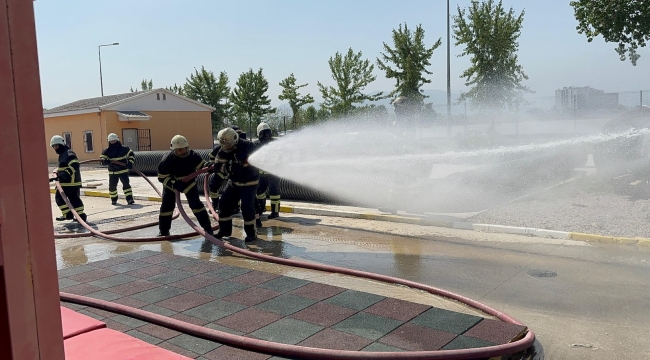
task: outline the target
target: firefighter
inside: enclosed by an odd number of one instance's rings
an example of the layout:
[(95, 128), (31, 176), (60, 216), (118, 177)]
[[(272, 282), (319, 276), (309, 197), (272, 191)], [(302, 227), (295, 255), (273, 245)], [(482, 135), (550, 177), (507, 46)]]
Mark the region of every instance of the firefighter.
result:
[(107, 138), (109, 145), (102, 153), (100, 157), (102, 165), (107, 165), (109, 174), (109, 192), (112, 204), (116, 206), (118, 198), (117, 184), (121, 181), (123, 186), (123, 190), (127, 203), (130, 205), (134, 204), (133, 194), (128, 175), (134, 164), (135, 160), (135, 156), (132, 150), (127, 146), (122, 145), (118, 136), (114, 133), (110, 133)]
[(184, 193), (189, 205), (200, 225), (208, 234), (213, 235), (212, 226), (207, 212), (200, 198), (195, 179), (184, 182), (183, 178), (204, 167), (211, 166), (212, 164), (203, 160), (200, 155), (189, 148), (189, 144), (186, 138), (181, 135), (176, 135), (172, 138), (170, 146), (171, 150), (168, 154), (164, 156), (158, 167), (158, 179), (163, 185), (162, 203), (160, 208), (159, 223), (159, 232), (158, 236), (169, 236), (171, 227), (173, 211), (176, 205), (176, 201), (175, 197), (176, 191)]
[(240, 139), (247, 139), (247, 134), (240, 129), (237, 125), (232, 125), (231, 128), (236, 131)]
[[(84, 211), (84, 205), (80, 197), (80, 190), (82, 183), (79, 162), (75, 153), (67, 146), (63, 137), (55, 134), (50, 141), (50, 145), (58, 155), (58, 167), (56, 170), (56, 176), (50, 179), (50, 181), (58, 181), (74, 209), (80, 216), (83, 221), (86, 222), (87, 216)], [(65, 202), (58, 190), (55, 195), (55, 201), (63, 215), (55, 218), (56, 221), (75, 220), (71, 210)]]
[[(256, 224), (258, 227), (262, 227), (262, 223), (260, 217), (266, 210), (266, 202), (267, 196), (271, 201), (271, 212), (268, 217), (268, 219), (273, 219), (279, 217), (280, 201), (281, 197), (279, 189), (279, 179), (271, 174), (260, 169), (260, 182), (257, 190), (256, 217)], [(260, 147), (267, 144), (273, 140), (272, 135), (272, 131), (268, 124), (262, 121), (258, 126), (257, 129), (258, 140), (255, 140), (256, 147)]]
[(218, 132), (218, 139), (220, 147), (216, 155), (215, 176), (217, 189), (221, 187), (222, 183), (226, 181), (225, 187), (218, 203), (219, 225), (219, 232), (214, 236), (218, 238), (229, 237), (232, 233), (232, 218), (236, 213), (238, 203), (241, 199), (241, 211), (244, 222), (245, 242), (256, 241), (255, 215), (256, 193), (259, 182), (259, 173), (258, 169), (248, 164), (248, 157), (256, 150), (256, 146), (253, 142), (240, 138), (235, 130), (231, 128), (225, 128)]

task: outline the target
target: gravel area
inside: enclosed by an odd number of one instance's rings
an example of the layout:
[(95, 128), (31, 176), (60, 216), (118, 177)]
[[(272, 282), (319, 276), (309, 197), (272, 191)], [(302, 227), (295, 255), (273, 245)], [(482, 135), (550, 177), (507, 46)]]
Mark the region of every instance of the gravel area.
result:
[(650, 237), (650, 186), (647, 181), (640, 180), (632, 174), (616, 179), (606, 179), (590, 176), (552, 190), (546, 191), (520, 201), (489, 210), (467, 220), (471, 222), (546, 229), (625, 237)]

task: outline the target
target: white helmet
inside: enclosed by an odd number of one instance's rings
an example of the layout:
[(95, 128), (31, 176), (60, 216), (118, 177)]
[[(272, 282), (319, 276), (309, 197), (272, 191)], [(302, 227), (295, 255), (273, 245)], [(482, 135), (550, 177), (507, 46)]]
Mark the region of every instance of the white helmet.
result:
[(220, 130), (217, 136), (217, 140), (225, 151), (227, 151), (231, 149), (237, 144), (239, 137), (238, 133), (234, 129), (230, 128), (227, 128)]
[(107, 138), (107, 139), (109, 142), (112, 141), (119, 141), (119, 139), (118, 135), (114, 133), (110, 133)]
[(58, 135), (54, 135), (51, 139), (50, 142), (50, 146), (58, 145), (62, 145), (64, 146), (66, 145), (65, 140), (62, 136)]
[(189, 147), (189, 144), (187, 140), (184, 136), (180, 135), (176, 135), (172, 138), (170, 147), (172, 150), (176, 149)]
[(261, 132), (264, 130), (271, 130), (270, 126), (266, 123), (265, 122), (261, 122), (257, 127), (257, 134), (259, 138)]

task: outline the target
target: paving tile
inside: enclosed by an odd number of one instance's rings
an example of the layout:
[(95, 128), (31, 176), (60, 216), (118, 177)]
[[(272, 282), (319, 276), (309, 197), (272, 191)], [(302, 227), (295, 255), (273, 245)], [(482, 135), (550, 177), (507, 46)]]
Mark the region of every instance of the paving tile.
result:
[(137, 330), (130, 330), (125, 333), (127, 334), (141, 340), (153, 345), (156, 345), (163, 341), (163, 340), (150, 335), (145, 333), (143, 333)]
[(283, 276), (266, 282), (260, 285), (260, 287), (279, 292), (283, 293), (291, 291), (306, 285), (311, 282), (305, 280)]
[(61, 290), (64, 292), (79, 295), (87, 295), (87, 294), (102, 290), (102, 289), (96, 286), (91, 285), (83, 283), (82, 284), (74, 285)]
[(224, 317), (240, 311), (247, 307), (239, 304), (228, 302), (220, 299), (209, 303), (198, 306), (184, 312), (184, 314), (206, 320), (209, 322), (213, 322)]
[(334, 329), (375, 340), (376, 340), (384, 336), (402, 324), (401, 322), (395, 320), (382, 317), (362, 312), (359, 312), (331, 327)]
[(358, 351), (372, 343), (373, 340), (347, 333), (327, 328), (301, 342), (297, 345), (311, 347), (329, 349)]
[(178, 336), (167, 340), (167, 342), (182, 348), (196, 353), (202, 355), (207, 353), (213, 350), (221, 345), (221, 344), (199, 338), (185, 334), (182, 334)]
[(131, 297), (141, 301), (146, 302), (152, 304), (184, 293), (184, 291), (180, 289), (174, 287), (168, 286), (161, 286), (156, 288), (155, 288), (138, 293), (131, 295)]
[(302, 341), (323, 329), (323, 327), (297, 320), (288, 318), (283, 318), (248, 335), (259, 339), (288, 344), (296, 344)]
[(247, 273), (230, 279), (231, 281), (248, 285), (253, 286), (258, 285), (273, 279), (280, 277), (281, 275), (274, 274), (258, 271), (252, 271)]
[(132, 282), (112, 287), (107, 289), (112, 292), (126, 296), (132, 295), (141, 292), (155, 288), (161, 286), (161, 284), (145, 280), (138, 279)]
[(282, 315), (260, 310), (255, 308), (248, 308), (220, 319), (214, 323), (243, 333), (249, 333), (268, 325), (282, 318)]
[(318, 301), (321, 301), (331, 297), (345, 291), (346, 289), (325, 284), (317, 283), (312, 282), (306, 285), (296, 289), (290, 292), (291, 294), (307, 298)]
[(164, 253), (159, 253), (159, 254), (148, 257), (141, 259), (141, 261), (151, 264), (159, 264), (176, 259), (177, 255), (168, 254)]
[(117, 322), (131, 327), (132, 328), (136, 328), (147, 324), (148, 323), (141, 320), (133, 318), (123, 315), (115, 315), (110, 318), (110, 319)]
[(275, 313), (286, 316), (290, 315), (314, 304), (316, 301), (309, 299), (300, 297), (295, 295), (288, 294), (284, 294), (254, 306), (258, 309)]
[(248, 351), (224, 345), (208, 353), (204, 354), (204, 358), (211, 360), (265, 360), (270, 358), (270, 355)]
[(63, 302), (62, 300), (61, 305), (72, 310), (76, 311), (80, 310), (88, 308), (86, 307), (88, 306), (73, 303), (65, 302)]
[(105, 289), (116, 286), (131, 282), (137, 279), (137, 278), (130, 276), (122, 274), (116, 274), (118, 275), (111, 276), (88, 282), (88, 284), (99, 287)]
[(226, 280), (208, 286), (198, 290), (195, 292), (207, 295), (217, 298), (221, 298), (246, 289), (250, 286), (238, 283), (234, 283), (228, 280)]
[(123, 255), (120, 255), (121, 257), (134, 260), (137, 260), (152, 256), (159, 254), (161, 253), (157, 251), (147, 250), (139, 250), (139, 251), (127, 253)]
[(205, 276), (214, 276), (224, 280), (239, 276), (251, 271), (253, 270), (238, 267), (228, 266), (223, 266), (223, 267), (204, 273)]
[(170, 329), (157, 325), (148, 323), (144, 325), (137, 328), (138, 331), (151, 336), (162, 340), (166, 340), (177, 336), (181, 334), (180, 332)]
[(113, 302), (127, 306), (135, 308), (141, 308), (147, 305), (148, 304), (144, 302), (130, 297), (124, 297), (117, 299), (113, 300)]
[(406, 350), (395, 347), (380, 343), (374, 342), (368, 346), (361, 350), (361, 351), (370, 352), (402, 352), (406, 351)]
[(202, 260), (192, 258), (183, 256), (176, 256), (176, 258), (172, 260), (168, 261), (164, 263), (164, 266), (170, 268), (180, 270), (184, 269), (184, 268), (200, 264)]
[(412, 351), (429, 351), (438, 350), (454, 339), (458, 335), (422, 326), (415, 325), (407, 323), (381, 338), (378, 342), (385, 344), (401, 348)]
[(345, 307), (357, 310), (362, 310), (384, 299), (385, 297), (369, 293), (352, 290), (346, 290), (346, 291), (325, 300), (325, 302), (339, 306)]
[(107, 324), (105, 325), (109, 328), (116, 331), (122, 332), (124, 333), (133, 329), (132, 327), (115, 321), (110, 319), (111, 318), (108, 318), (103, 320), (102, 321)]
[(448, 350), (465, 349), (485, 347), (496, 345), (496, 344), (478, 339), (461, 335), (459, 335), (450, 342), (443, 347), (442, 350)]
[(479, 323), (463, 334), (468, 337), (471, 337), (496, 344), (505, 344), (516, 338), (526, 330), (525, 326), (516, 325), (497, 320), (488, 319), (484, 319)]
[(171, 318), (186, 322), (192, 324), (200, 326), (203, 326), (210, 322), (210, 321), (203, 318), (199, 318), (185, 314), (181, 313), (178, 313), (173, 315), (169, 316)]
[(115, 316), (116, 314), (102, 309), (94, 308), (90, 307), (86, 309), (86, 311), (91, 312), (98, 315), (103, 317), (104, 318)]
[(224, 300), (248, 306), (253, 306), (273, 298), (280, 295), (281, 293), (274, 291), (258, 287), (251, 287), (221, 298)]
[(204, 324), (205, 327), (215, 330), (232, 334), (239, 335), (244, 335), (245, 333), (219, 325), (215, 323)]
[(170, 284), (172, 286), (183, 289), (189, 291), (194, 291), (216, 283), (222, 281), (223, 279), (201, 275), (194, 275), (196, 276), (189, 277)]
[(155, 275), (169, 271), (169, 269), (163, 266), (147, 264), (148, 266), (143, 267), (133, 270), (126, 272), (125, 274), (133, 277), (145, 279)]
[(89, 265), (78, 265), (80, 266), (69, 267), (71, 268), (62, 269), (58, 270), (58, 276), (61, 277), (67, 277), (76, 275), (80, 274), (94, 270), (98, 269), (94, 267)]
[(385, 298), (385, 299), (365, 309), (364, 312), (397, 320), (404, 322), (410, 320), (430, 308), (429, 306), (392, 298)]
[(97, 280), (103, 278), (112, 276), (117, 274), (116, 272), (110, 271), (106, 269), (92, 269), (94, 270), (87, 271), (76, 275), (68, 276), (69, 279), (85, 283)]
[(145, 306), (144, 306), (140, 309), (142, 310), (154, 313), (159, 315), (168, 316), (168, 317), (173, 315), (177, 313), (176, 312), (153, 304)]
[(66, 278), (62, 278), (58, 280), (59, 286), (60, 289), (64, 289), (68, 287), (77, 285), (81, 284), (81, 283), (71, 279)]
[(86, 315), (98, 320), (103, 321), (106, 317), (102, 315), (92, 312), (88, 309), (84, 309), (82, 310), (78, 310), (77, 312), (81, 314)]
[(227, 266), (227, 265), (211, 261), (201, 261), (200, 263), (192, 264), (182, 269), (185, 271), (191, 272), (197, 274), (201, 274), (219, 269)]
[(197, 293), (189, 292), (164, 300), (160, 302), (156, 303), (156, 305), (172, 310), (179, 312), (183, 312), (184, 311), (209, 302), (217, 300), (213, 297)]
[(465, 314), (455, 312), (433, 307), (414, 318), (409, 322), (416, 325), (428, 327), (450, 333), (458, 334), (462, 334), (483, 319), (481, 317)]
[(106, 269), (119, 273), (125, 273), (138, 269), (150, 266), (150, 265), (151, 264), (140, 261), (129, 261), (131, 262), (127, 262), (114, 265), (106, 268)]
[(173, 270), (157, 274), (153, 276), (147, 278), (147, 280), (163, 284), (171, 284), (184, 279), (194, 276), (194, 273), (187, 272), (180, 270)]
[(316, 303), (302, 310), (291, 315), (290, 317), (299, 320), (304, 321), (318, 325), (328, 327), (340, 322), (358, 312), (355, 310), (325, 303)]
[(97, 268), (106, 268), (115, 265), (131, 261), (133, 260), (127, 258), (121, 257), (114, 257), (108, 259), (92, 262), (88, 264), (91, 265)]
[(156, 346), (158, 346), (165, 349), (175, 353), (181, 355), (188, 357), (192, 359), (195, 359), (200, 356), (200, 355), (192, 351), (187, 350), (174, 344), (170, 343), (167, 341), (163, 341)]
[(101, 290), (99, 291), (87, 294), (86, 296), (91, 297), (97, 299), (108, 301), (113, 301), (123, 296), (120, 295), (106, 290)]

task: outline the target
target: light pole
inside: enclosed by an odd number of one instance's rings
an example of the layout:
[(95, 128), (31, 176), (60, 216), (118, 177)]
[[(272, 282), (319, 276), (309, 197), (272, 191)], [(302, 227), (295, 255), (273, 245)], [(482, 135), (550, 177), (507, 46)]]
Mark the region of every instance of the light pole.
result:
[(99, 59), (100, 78), (101, 94), (102, 98), (104, 96), (103, 91), (103, 82), (101, 64), (101, 47), (119, 45), (119, 43), (114, 43), (110, 44), (98, 45)]
[(449, 0), (447, 0), (447, 130), (448, 136), (451, 136), (451, 92), (450, 71), (450, 9)]

